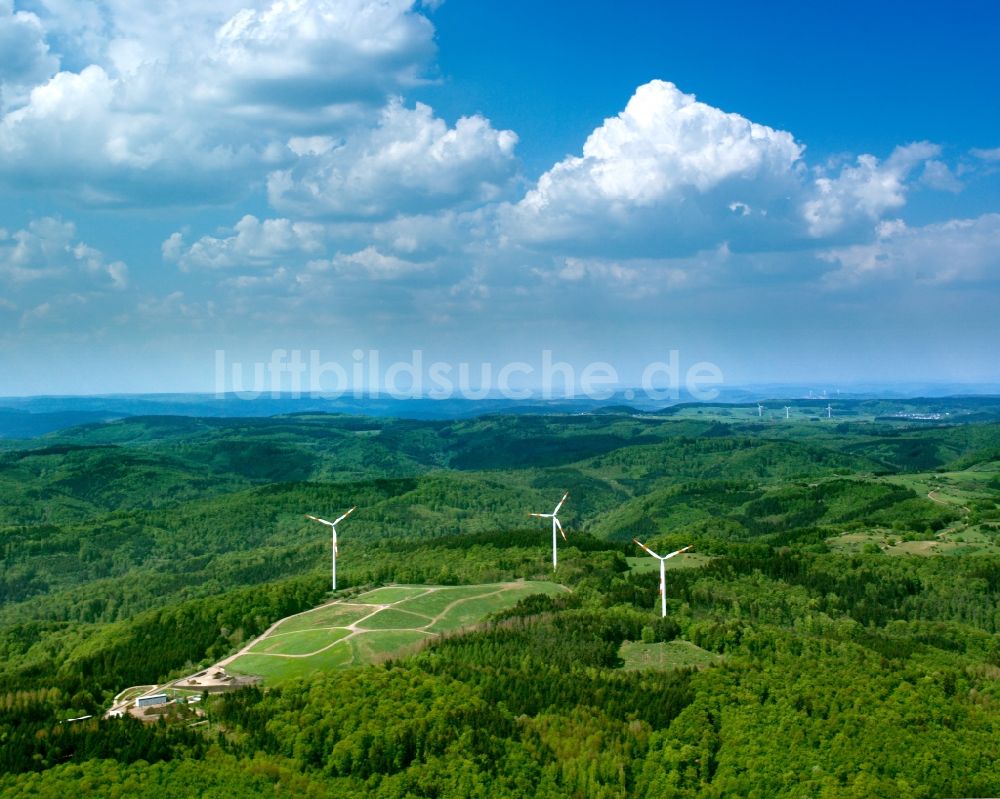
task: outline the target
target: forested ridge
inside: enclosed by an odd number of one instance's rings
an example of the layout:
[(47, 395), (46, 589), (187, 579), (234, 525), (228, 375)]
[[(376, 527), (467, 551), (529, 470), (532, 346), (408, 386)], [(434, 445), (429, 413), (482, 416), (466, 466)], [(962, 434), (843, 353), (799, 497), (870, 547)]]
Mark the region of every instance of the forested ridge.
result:
[[(984, 796), (1000, 794), (1000, 424), (913, 426), (876, 422), (787, 426), (607, 413), (596, 415), (526, 415), (425, 422), (319, 415), (243, 420), (146, 417), (67, 430), (0, 449), (0, 797), (57, 796), (69, 790), (96, 796), (659, 797), (732, 796), (903, 797)], [(278, 619), (314, 606), (329, 596), (329, 539), (302, 517), (360, 507), (341, 531), (338, 582), (348, 592), (386, 583), (457, 585), (552, 577), (549, 531), (526, 514), (546, 511), (569, 489), (556, 579), (571, 592), (528, 597), (474, 629), (451, 633), (380, 663), (206, 699), (207, 716), (147, 724), (128, 719), (66, 721), (101, 711), (122, 687), (158, 683), (225, 656)], [(668, 618), (660, 619), (656, 565), (630, 542), (635, 535), (660, 552), (692, 544), (697, 556), (672, 561), (666, 583)]]

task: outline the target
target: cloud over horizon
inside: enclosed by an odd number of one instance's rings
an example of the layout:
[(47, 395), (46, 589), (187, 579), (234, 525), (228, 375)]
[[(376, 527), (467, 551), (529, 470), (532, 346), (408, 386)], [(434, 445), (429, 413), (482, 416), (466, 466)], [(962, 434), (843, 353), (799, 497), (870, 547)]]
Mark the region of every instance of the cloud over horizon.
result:
[[(936, 291), (995, 282), (1000, 227), (994, 208), (958, 204), (996, 171), (997, 149), (975, 148), (958, 154), (932, 141), (902, 139), (881, 152), (835, 151), (813, 156), (807, 137), (706, 102), (666, 79), (644, 81), (554, 158), (528, 172), (521, 152), (537, 143), (474, 105), (443, 102), (450, 78), (439, 74), (433, 5), (406, 0), (287, 0), (142, 6), (119, 0), (81, 0), (74, 12), (55, 0), (23, 4), (0, 0), (0, 42), (9, 56), (0, 67), (0, 183), (29, 210), (15, 221), (0, 220), (1, 333), (13, 341), (26, 323), (40, 336), (62, 306), (71, 321), (101, 308), (100, 324), (159, 324), (208, 343), (244, 334), (300, 335), (307, 310), (320, 300), (324, 311), (308, 317), (314, 330), (344, 330), (341, 318), (356, 311), (351, 334), (403, 341), (428, 338), (500, 341), (498, 330), (581, 341), (585, 323), (629, 331), (633, 323), (694, 338), (697, 329), (726, 330), (736, 316), (747, 315), (742, 323), (802, 328), (806, 309), (825, 319), (849, 305), (857, 313), (896, 291), (933, 308)], [(134, 224), (147, 239), (120, 254), (113, 232)]]

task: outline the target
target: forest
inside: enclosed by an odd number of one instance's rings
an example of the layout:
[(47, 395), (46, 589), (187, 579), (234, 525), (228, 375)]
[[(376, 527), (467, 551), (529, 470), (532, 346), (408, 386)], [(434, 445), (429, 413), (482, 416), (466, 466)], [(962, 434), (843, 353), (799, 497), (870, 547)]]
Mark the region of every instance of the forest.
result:
[[(311, 413), (262, 418), (130, 417), (0, 442), (0, 797), (97, 796), (204, 797), (896, 797), (987, 796), (1000, 794), (1000, 424), (988, 418), (936, 424), (909, 422), (887, 401), (854, 418), (777, 424), (726, 408), (687, 406), (665, 414), (611, 408), (588, 413), (526, 413), (418, 420)], [(132, 685), (156, 684), (227, 656), (278, 620), (329, 600), (329, 534), (303, 514), (337, 515), (355, 504), (359, 509), (339, 530), (338, 589), (348, 593), (385, 584), (472, 585), (513, 580), (555, 580), (570, 591), (529, 597), (477, 624), (374, 663), (206, 698), (203, 718), (175, 717), (152, 723), (100, 717), (116, 693)], [(671, 561), (666, 580), (667, 617), (660, 618), (658, 566), (631, 542), (635, 536), (661, 553), (693, 544), (692, 557)], [(549, 512), (564, 491), (571, 495), (560, 517), (567, 534), (552, 572), (549, 527), (528, 512)]]

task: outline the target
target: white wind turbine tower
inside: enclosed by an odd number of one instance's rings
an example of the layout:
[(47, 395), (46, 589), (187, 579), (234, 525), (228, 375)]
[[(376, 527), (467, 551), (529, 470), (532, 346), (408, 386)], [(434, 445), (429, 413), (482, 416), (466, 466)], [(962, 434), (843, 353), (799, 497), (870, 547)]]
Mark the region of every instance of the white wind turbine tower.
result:
[(547, 514), (541, 513), (529, 513), (530, 516), (552, 519), (552, 556), (553, 570), (555, 571), (557, 567), (557, 530), (562, 535), (563, 539), (568, 541), (561, 525), (557, 517), (558, 512), (568, 497), (569, 492), (566, 492), (556, 506), (552, 513)]
[(785, 406), (784, 408), (785, 412), (785, 418), (788, 419), (790, 418), (790, 410), (789, 406)]
[(336, 526), (355, 510), (356, 506), (350, 509), (332, 522), (313, 516), (306, 514), (307, 518), (325, 525), (331, 527), (332, 547), (332, 589), (336, 591), (336, 560), (338, 552)]
[(689, 545), (681, 549), (664, 556), (660, 556), (644, 544), (633, 538), (634, 543), (644, 550), (645, 552), (659, 560), (660, 574), (661, 615), (661, 617), (666, 617), (665, 580), (665, 561), (675, 556), (692, 548), (694, 545)]
[(758, 418), (762, 418), (764, 406), (762, 404), (758, 403)]
[(827, 409), (826, 407), (828, 414), (828, 419), (832, 418), (832, 405), (828, 403)]

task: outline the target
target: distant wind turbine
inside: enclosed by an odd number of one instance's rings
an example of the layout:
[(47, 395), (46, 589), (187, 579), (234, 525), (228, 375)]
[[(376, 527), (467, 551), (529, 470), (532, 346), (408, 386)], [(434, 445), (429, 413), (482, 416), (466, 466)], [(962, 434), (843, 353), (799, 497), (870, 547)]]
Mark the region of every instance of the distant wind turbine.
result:
[(659, 560), (660, 574), (661, 615), (661, 617), (666, 617), (665, 580), (665, 561), (675, 556), (692, 548), (693, 544), (664, 556), (660, 556), (644, 544), (633, 538), (634, 543), (642, 549), (648, 554)]
[(758, 403), (758, 415), (760, 419), (763, 415), (763, 411), (764, 407), (762, 404)]
[(356, 506), (351, 508), (345, 513), (332, 522), (328, 521), (324, 519), (306, 514), (307, 518), (325, 525), (331, 527), (332, 547), (332, 589), (336, 591), (336, 560), (338, 552), (336, 525), (342, 521), (356, 509)]
[(790, 418), (790, 409), (787, 405), (784, 407), (785, 413), (786, 420)]
[(827, 409), (828, 415), (828, 419), (832, 418), (832, 405), (828, 403)]
[(564, 540), (568, 541), (561, 525), (557, 517), (558, 512), (570, 494), (566, 492), (556, 506), (552, 513), (529, 513), (530, 516), (552, 519), (552, 556), (553, 570), (555, 571), (557, 567), (557, 530), (562, 536)]

